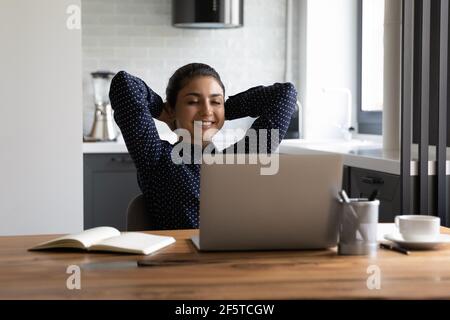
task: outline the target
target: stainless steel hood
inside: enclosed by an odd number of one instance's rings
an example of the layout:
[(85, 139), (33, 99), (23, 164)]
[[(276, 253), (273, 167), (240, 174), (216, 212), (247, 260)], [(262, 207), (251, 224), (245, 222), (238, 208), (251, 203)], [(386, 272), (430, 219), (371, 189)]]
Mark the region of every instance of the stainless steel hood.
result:
[(243, 0), (172, 0), (172, 24), (174, 27), (185, 28), (204, 28), (208, 29), (225, 28), (234, 28), (243, 26)]

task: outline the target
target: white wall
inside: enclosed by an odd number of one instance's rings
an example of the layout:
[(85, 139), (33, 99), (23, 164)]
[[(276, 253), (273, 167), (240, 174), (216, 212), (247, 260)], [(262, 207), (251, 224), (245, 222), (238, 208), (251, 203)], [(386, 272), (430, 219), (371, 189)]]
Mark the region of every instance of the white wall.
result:
[(81, 231), (83, 223), (82, 171), (82, 143), (81, 30), (68, 30), (66, 26), (66, 10), (69, 4), (80, 5), (80, 0), (41, 0), (37, 1), (17, 0), (1, 0), (0, 5), (0, 68), (1, 72), (0, 87), (0, 235), (52, 233), (64, 233)]
[[(178, 29), (171, 26), (171, 0), (82, 0), (83, 8), (83, 47), (84, 133), (87, 134), (91, 128), (94, 110), (90, 72), (100, 69), (107, 69), (115, 72), (124, 69), (143, 78), (154, 90), (164, 98), (168, 80), (175, 70), (185, 64), (193, 62), (203, 62), (211, 65), (219, 72), (225, 85), (228, 96), (253, 86), (283, 81), (284, 77), (285, 58), (286, 0), (270, 1), (244, 0), (244, 27), (236, 29), (200, 30)], [(163, 132), (167, 127), (159, 123), (158, 129)]]

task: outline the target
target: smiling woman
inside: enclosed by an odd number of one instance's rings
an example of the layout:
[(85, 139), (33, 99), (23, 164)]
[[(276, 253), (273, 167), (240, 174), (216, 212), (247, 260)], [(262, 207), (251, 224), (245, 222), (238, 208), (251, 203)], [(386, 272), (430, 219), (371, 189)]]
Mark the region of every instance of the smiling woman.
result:
[[(201, 126), (202, 134), (201, 140), (204, 147), (211, 142), (212, 137), (221, 129), (224, 123), (224, 104), (225, 88), (218, 73), (214, 69), (207, 65), (198, 63), (192, 63), (184, 66), (178, 69), (170, 79), (166, 90), (167, 102), (164, 106), (163, 111), (159, 118), (168, 124), (171, 129), (183, 128), (189, 131), (191, 137), (194, 137), (194, 128), (195, 124)], [(195, 143), (195, 140), (190, 141)]]
[[(172, 161), (171, 152), (177, 144), (181, 142), (183, 137), (175, 144), (160, 139), (153, 118), (166, 122), (172, 130), (179, 129), (194, 133), (197, 123), (201, 125), (201, 140), (182, 141), (193, 148), (202, 149), (211, 144), (211, 138), (223, 125), (225, 120), (231, 120), (248, 116), (257, 118), (249, 130), (267, 130), (267, 144), (265, 150), (256, 150), (262, 153), (270, 153), (275, 150), (285, 135), (296, 105), (297, 93), (292, 83), (276, 83), (271, 86), (258, 86), (230, 97), (225, 101), (225, 88), (216, 71), (208, 65), (195, 63), (180, 67), (171, 78), (166, 91), (167, 95), (166, 102), (140, 79), (122, 71), (113, 78), (110, 90), (110, 99), (115, 119), (121, 130), (129, 152), (136, 166), (139, 185), (144, 195), (147, 213), (154, 229), (179, 229), (198, 228), (199, 222), (198, 217), (200, 190), (200, 164), (193, 162), (177, 164)], [(238, 150), (237, 146), (242, 140), (222, 151), (228, 153)], [(250, 144), (244, 135), (245, 153), (250, 152)], [(278, 131), (278, 138), (269, 136), (273, 129)]]

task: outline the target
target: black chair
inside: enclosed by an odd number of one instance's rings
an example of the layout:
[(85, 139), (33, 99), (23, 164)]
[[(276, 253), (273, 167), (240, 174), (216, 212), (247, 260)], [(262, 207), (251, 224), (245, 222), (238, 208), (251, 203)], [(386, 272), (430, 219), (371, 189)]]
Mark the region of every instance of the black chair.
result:
[(146, 213), (145, 206), (145, 200), (143, 194), (140, 194), (130, 201), (127, 210), (127, 231), (136, 231), (153, 230), (149, 217)]

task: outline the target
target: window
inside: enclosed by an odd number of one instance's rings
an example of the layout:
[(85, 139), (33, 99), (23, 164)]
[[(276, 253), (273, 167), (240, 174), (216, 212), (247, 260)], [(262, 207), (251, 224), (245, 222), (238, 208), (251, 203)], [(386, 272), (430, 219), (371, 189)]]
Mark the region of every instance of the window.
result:
[(359, 133), (372, 134), (381, 134), (381, 127), (383, 104), (383, 71), (384, 49), (383, 41), (384, 31), (384, 1), (376, 0), (362, 0), (358, 2), (358, 23), (358, 35), (359, 49), (358, 53), (359, 77), (358, 85), (359, 89), (358, 100), (358, 121)]

